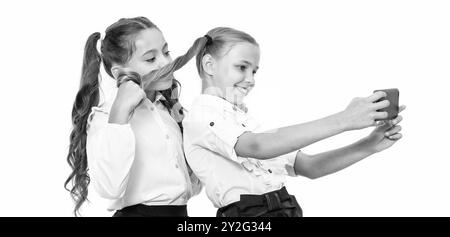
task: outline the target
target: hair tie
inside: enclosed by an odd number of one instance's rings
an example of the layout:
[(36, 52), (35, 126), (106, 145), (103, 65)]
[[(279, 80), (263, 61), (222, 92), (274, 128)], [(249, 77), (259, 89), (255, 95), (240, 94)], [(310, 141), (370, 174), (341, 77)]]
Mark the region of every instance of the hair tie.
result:
[(211, 36), (207, 35), (203, 36), (207, 38), (207, 41), (205, 45), (212, 45), (213, 44), (213, 40)]
[(98, 35), (98, 39), (96, 43), (96, 50), (100, 53), (101, 53), (102, 37), (101, 33), (100, 32), (96, 32)]
[(117, 80), (117, 87), (120, 87), (121, 84), (128, 81), (132, 81), (138, 85), (141, 86), (141, 78), (139, 74), (133, 71), (122, 71), (118, 73)]

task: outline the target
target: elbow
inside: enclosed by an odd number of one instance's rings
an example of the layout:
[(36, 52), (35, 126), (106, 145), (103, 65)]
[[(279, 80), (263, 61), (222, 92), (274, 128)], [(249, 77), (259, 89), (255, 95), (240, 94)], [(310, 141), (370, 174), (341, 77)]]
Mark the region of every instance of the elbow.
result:
[(260, 159), (267, 159), (267, 155), (266, 157), (264, 151), (264, 146), (259, 140), (255, 139), (249, 144), (248, 149), (249, 154), (251, 154), (250, 157), (252, 157)]
[(91, 170), (91, 174), (93, 183), (93, 187), (100, 197), (107, 199), (118, 199), (122, 198), (125, 192), (127, 185), (128, 175), (123, 175), (112, 173), (93, 165)]
[(324, 175), (319, 166), (315, 161), (314, 163), (314, 158), (303, 153), (302, 154), (301, 158), (298, 156), (294, 165), (296, 174), (307, 178), (313, 180), (321, 177), (324, 176)]
[(251, 143), (248, 149), (249, 149), (249, 154), (251, 154), (247, 157), (250, 157), (262, 160), (271, 159), (279, 156), (272, 152), (274, 151), (270, 151), (269, 144), (263, 144), (265, 143), (257, 140), (255, 140), (255, 141)]
[(305, 175), (304, 176), (311, 180), (314, 180), (321, 177), (323, 176), (316, 172), (310, 172)]
[(234, 149), (237, 155), (241, 157), (246, 157), (264, 160), (276, 157), (280, 155), (280, 154), (277, 155), (276, 142), (274, 142), (273, 136), (269, 136), (266, 134), (257, 134), (249, 132), (245, 132), (245, 133), (238, 137), (238, 141), (235, 145)]
[(118, 199), (122, 198), (125, 191), (125, 188), (123, 187), (107, 185), (102, 184), (104, 185), (96, 185), (95, 188), (100, 197), (107, 199)]
[(313, 180), (322, 177), (322, 175), (316, 170), (310, 167), (302, 167), (295, 170), (296, 174), (307, 178)]
[(101, 197), (107, 199), (119, 199), (123, 196), (123, 192), (111, 192), (107, 193), (103, 193), (99, 195)]
[(236, 144), (235, 150), (237, 155), (241, 157), (249, 157), (257, 159), (269, 159), (274, 157), (266, 153), (266, 148), (265, 144), (258, 139), (254, 139), (244, 145)]
[[(276, 137), (270, 137), (270, 139), (268, 139), (264, 135), (253, 140), (249, 146), (250, 153), (254, 156), (250, 156), (250, 157), (263, 160), (275, 158), (286, 153), (287, 152), (281, 152), (279, 148), (280, 144), (276, 141)], [(295, 148), (290, 149), (295, 151)]]
[(127, 187), (128, 175), (120, 176), (119, 176), (111, 174), (107, 175), (104, 175), (102, 179), (102, 183), (98, 183), (99, 188), (98, 188), (100, 196), (104, 198), (111, 199), (118, 199), (122, 198), (124, 194)]

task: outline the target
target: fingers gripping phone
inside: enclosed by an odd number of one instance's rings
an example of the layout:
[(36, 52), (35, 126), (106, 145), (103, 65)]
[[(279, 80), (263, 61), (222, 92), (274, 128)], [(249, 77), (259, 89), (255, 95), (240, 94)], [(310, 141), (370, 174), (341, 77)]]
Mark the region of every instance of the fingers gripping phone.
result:
[(388, 100), (391, 104), (387, 107), (376, 111), (381, 112), (387, 112), (389, 116), (385, 119), (380, 119), (379, 121), (387, 120), (391, 120), (397, 117), (397, 116), (399, 112), (399, 90), (396, 88), (393, 88), (389, 89), (385, 89), (375, 90), (374, 93), (378, 91), (384, 91), (387, 95), (376, 102), (384, 101), (382, 100)]

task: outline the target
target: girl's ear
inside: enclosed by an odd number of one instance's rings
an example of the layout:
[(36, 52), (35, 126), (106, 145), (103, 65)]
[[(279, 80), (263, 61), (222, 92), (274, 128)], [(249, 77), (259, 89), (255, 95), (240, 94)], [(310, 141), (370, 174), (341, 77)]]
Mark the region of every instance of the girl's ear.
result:
[(117, 79), (121, 70), (122, 70), (122, 67), (118, 65), (113, 65), (111, 68), (111, 72), (115, 80), (116, 79)]
[(214, 75), (215, 63), (215, 59), (209, 54), (205, 54), (202, 59), (202, 65), (204, 72), (210, 76), (212, 76)]
[(120, 74), (126, 72), (130, 70), (128, 68), (121, 65), (114, 64), (113, 66), (112, 64), (111, 70), (112, 76), (113, 74), (114, 79), (117, 79)]

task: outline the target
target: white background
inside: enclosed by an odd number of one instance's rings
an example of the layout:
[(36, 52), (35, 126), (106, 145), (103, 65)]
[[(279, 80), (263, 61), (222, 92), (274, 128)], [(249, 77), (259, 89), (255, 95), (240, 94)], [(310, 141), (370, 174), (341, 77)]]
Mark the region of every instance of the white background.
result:
[[(260, 70), (256, 78), (257, 85), (248, 98), (247, 104), (251, 111), (268, 129), (309, 121), (343, 110), (353, 97), (367, 96), (375, 89), (396, 87), (400, 89), (400, 103), (408, 106), (402, 123), (404, 138), (388, 150), (368, 158), (338, 173), (314, 181), (302, 177), (289, 178), (287, 186), (289, 191), (296, 196), (306, 216), (450, 216), (450, 179), (448, 85), (450, 75), (450, 3), (446, 1), (283, 1), (233, 1), (131, 1), (122, 1), (2, 1), (0, 8), (1, 51), (0, 124), (0, 216), (72, 216), (72, 201), (62, 185), (70, 171), (66, 158), (71, 126), (71, 108), (78, 88), (84, 44), (88, 36), (95, 31), (103, 32), (110, 24), (123, 17), (146, 16), (160, 27), (168, 41), (173, 57), (184, 53), (196, 38), (217, 26), (229, 26), (248, 32), (256, 38), (261, 48)], [(201, 91), (193, 60), (175, 75), (183, 84), (182, 103), (189, 109), (192, 99)], [(320, 152), (346, 145), (368, 134), (370, 129), (345, 133), (303, 149), (308, 153)], [(215, 210), (203, 192), (189, 201), (189, 216), (215, 216)], [(111, 216), (106, 210), (106, 204), (92, 189), (90, 193), (91, 204), (84, 207), (84, 216)]]

